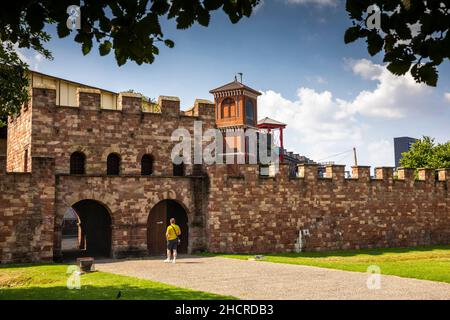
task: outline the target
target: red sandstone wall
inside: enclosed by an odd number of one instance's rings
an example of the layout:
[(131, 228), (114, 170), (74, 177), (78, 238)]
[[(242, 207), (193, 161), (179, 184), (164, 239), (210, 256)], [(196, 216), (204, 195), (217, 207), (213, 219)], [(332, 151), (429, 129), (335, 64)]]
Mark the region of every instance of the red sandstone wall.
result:
[(196, 251), (204, 248), (204, 241), (202, 211), (195, 197), (198, 187), (195, 182), (201, 178), (157, 176), (85, 176), (57, 175), (56, 186), (56, 210), (54, 248), (56, 258), (60, 255), (61, 245), (61, 228), (64, 212), (80, 200), (89, 199), (98, 201), (106, 207), (111, 215), (113, 227), (112, 234), (112, 252), (114, 257), (119, 257), (130, 254), (139, 255), (147, 255), (147, 222), (151, 209), (159, 202), (166, 199), (174, 199), (187, 209), (189, 229), (189, 251)]
[[(343, 167), (335, 166), (329, 170), (330, 179), (318, 179), (316, 167), (306, 167), (306, 174), (304, 178), (289, 178), (287, 166), (281, 166), (281, 172), (274, 178), (263, 178), (258, 176), (257, 167), (250, 165), (240, 165), (241, 177), (227, 176), (225, 165), (207, 168), (210, 178), (209, 201), (207, 209), (206, 240), (210, 252), (285, 252), (294, 250), (299, 230), (309, 230), (309, 235), (303, 237), (303, 250), (327, 250), (360, 248), (409, 246), (450, 243), (450, 183), (447, 173), (447, 181), (434, 181), (434, 172), (424, 171), (424, 181), (414, 181), (412, 173), (404, 180), (393, 180), (387, 169), (378, 170), (379, 180), (370, 180), (369, 168), (360, 167), (358, 179), (344, 179)], [(355, 169), (354, 176), (359, 172)]]
[[(150, 153), (154, 156), (154, 174), (172, 175), (171, 151), (176, 142), (171, 142), (171, 135), (174, 130), (182, 126), (187, 129), (193, 134), (194, 120), (203, 120), (204, 131), (214, 125), (214, 116), (211, 112), (195, 117), (179, 115), (179, 101), (162, 101), (162, 114), (141, 113), (140, 108), (141, 98), (122, 97), (122, 111), (100, 109), (99, 95), (94, 93), (81, 93), (79, 98), (80, 108), (55, 106), (55, 90), (41, 89), (33, 88), (34, 105), (33, 118), (33, 137), (32, 151), (34, 156), (46, 156), (55, 157), (56, 173), (68, 173), (70, 154), (75, 151), (83, 151), (86, 155), (86, 174), (106, 174), (106, 159), (109, 153), (116, 152), (121, 155), (122, 161), (121, 173), (126, 174), (140, 174), (140, 161), (143, 154)], [(187, 173), (192, 173), (192, 168), (187, 166)]]
[[(183, 126), (192, 133), (194, 120), (205, 119), (204, 130), (214, 125), (214, 116), (210, 109), (197, 110), (199, 117), (182, 116), (178, 112), (179, 102), (171, 100), (161, 114), (140, 113), (137, 98), (124, 97), (122, 111), (100, 110), (98, 94), (91, 92), (79, 92), (80, 108), (55, 106), (55, 91), (50, 89), (33, 89), (33, 117), (26, 111), (13, 124), (13, 133), (8, 136), (8, 167), (19, 168), (24, 163), (20, 158), (24, 143), (32, 140), (33, 174), (8, 174), (0, 169), (0, 258), (2, 262), (49, 259), (60, 251), (60, 227), (63, 214), (68, 207), (83, 199), (92, 199), (104, 203), (111, 212), (113, 220), (113, 252), (115, 256), (134, 250), (146, 252), (146, 222), (151, 208), (162, 199), (176, 199), (188, 209), (190, 229), (190, 250), (206, 248), (214, 252), (285, 252), (294, 250), (299, 230), (310, 231), (303, 238), (303, 250), (323, 250), (446, 243), (450, 243), (450, 216), (449, 173), (441, 174), (441, 181), (436, 182), (432, 171), (420, 171), (421, 181), (414, 181), (412, 171), (399, 172), (399, 180), (392, 180), (392, 172), (385, 168), (377, 170), (377, 180), (371, 180), (367, 166), (354, 169), (354, 179), (344, 179), (344, 167), (334, 166), (327, 169), (328, 179), (317, 179), (317, 168), (308, 165), (302, 168), (302, 178), (288, 178), (288, 166), (281, 166), (281, 172), (274, 178), (260, 178), (255, 165), (240, 165), (241, 176), (231, 176), (225, 165), (207, 167), (209, 178), (172, 177), (171, 149), (174, 143), (169, 140), (172, 130)], [(70, 153), (82, 150), (86, 155), (87, 176), (68, 176)], [(107, 154), (117, 152), (122, 156), (122, 176), (105, 177)], [(155, 177), (140, 177), (140, 159), (143, 153), (151, 153), (155, 159)], [(33, 134), (31, 138), (26, 128), (32, 121)], [(5, 159), (0, 156), (0, 168), (4, 168)], [(54, 163), (49, 159), (35, 156), (54, 157)]]
[[(33, 141), (31, 153), (36, 157), (53, 157), (55, 165), (51, 175), (45, 176), (38, 159), (32, 174), (1, 174), (0, 217), (1, 262), (40, 260), (58, 256), (60, 248), (60, 227), (62, 216), (68, 207), (83, 199), (94, 199), (106, 204), (113, 215), (113, 252), (115, 256), (135, 250), (147, 252), (146, 222), (151, 209), (158, 201), (165, 199), (176, 199), (189, 210), (189, 223), (190, 251), (204, 248), (204, 234), (201, 189), (203, 185), (198, 178), (172, 177), (171, 151), (174, 144), (170, 139), (173, 130), (182, 126), (193, 133), (194, 120), (204, 120), (204, 131), (214, 124), (214, 114), (207, 110), (199, 109), (197, 117), (179, 115), (179, 101), (161, 101), (162, 114), (141, 113), (140, 108), (140, 98), (123, 97), (121, 111), (101, 110), (99, 95), (90, 91), (78, 92), (79, 108), (55, 106), (56, 96), (54, 89), (33, 88), (33, 106), (32, 129), (30, 109), (14, 121), (8, 140), (9, 159), (13, 169), (24, 165), (20, 158), (23, 141)], [(83, 151), (86, 155), (87, 177), (68, 176), (70, 154), (75, 151)], [(106, 156), (112, 152), (118, 152), (122, 158), (121, 177), (106, 177)], [(154, 177), (140, 177), (140, 159), (145, 152), (154, 155)], [(187, 166), (187, 174), (192, 173), (192, 167)], [(56, 200), (56, 210), (52, 207)], [(55, 177), (57, 189), (55, 194)]]
[[(31, 172), (31, 132), (32, 108), (30, 105), (27, 107), (22, 107), (21, 111), (18, 115), (8, 118), (7, 150), (7, 171), (12, 172)], [(27, 155), (27, 159), (25, 159), (26, 153)]]
[(27, 173), (5, 173), (5, 157), (0, 157), (0, 198), (0, 263), (24, 261), (32, 261), (51, 260), (53, 256), (53, 232), (54, 210), (54, 199), (55, 191), (53, 170), (54, 164), (52, 159), (44, 158), (33, 158), (33, 174)]

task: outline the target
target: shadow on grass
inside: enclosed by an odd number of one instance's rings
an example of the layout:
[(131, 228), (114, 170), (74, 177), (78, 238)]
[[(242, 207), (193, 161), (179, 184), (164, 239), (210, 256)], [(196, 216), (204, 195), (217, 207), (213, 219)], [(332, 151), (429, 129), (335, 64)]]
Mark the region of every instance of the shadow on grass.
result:
[[(425, 252), (429, 252), (435, 250), (450, 250), (450, 245), (437, 245), (435, 246), (426, 246), (410, 247), (388, 248), (365, 249), (351, 250), (346, 250), (318, 252), (285, 253), (263, 253), (266, 255), (281, 257), (294, 258), (298, 257), (307, 258), (346, 257), (350, 257), (360, 255), (370, 255), (374, 256), (389, 253), (402, 253)], [(239, 255), (245, 256), (249, 255), (252, 256), (255, 254), (246, 254), (244, 253), (240, 254), (218, 253), (209, 253), (205, 252), (200, 255), (208, 257), (221, 256), (226, 256)]]
[[(0, 300), (213, 300), (224, 300), (233, 299), (232, 297), (222, 296), (196, 291), (192, 291), (180, 288), (145, 288), (129, 285), (122, 284), (118, 286), (98, 286), (84, 285), (79, 289), (69, 289), (64, 286), (38, 287), (27, 287), (0, 289)], [(120, 291), (120, 298), (117, 297)]]
[(5, 268), (5, 269), (10, 268), (29, 268), (41, 266), (67, 266), (67, 264), (63, 263), (57, 263), (50, 261), (46, 262), (36, 262), (16, 263), (8, 263), (0, 264), (0, 269)]

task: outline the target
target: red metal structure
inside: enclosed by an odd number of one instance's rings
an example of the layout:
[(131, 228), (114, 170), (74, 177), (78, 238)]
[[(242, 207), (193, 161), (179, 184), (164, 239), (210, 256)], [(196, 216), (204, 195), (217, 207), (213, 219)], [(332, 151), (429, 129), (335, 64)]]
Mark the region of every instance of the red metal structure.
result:
[(280, 162), (283, 162), (284, 149), (283, 140), (283, 130), (286, 126), (287, 125), (283, 123), (267, 117), (266, 118), (259, 120), (257, 125), (258, 129), (263, 130), (265, 130), (269, 135), (274, 130), (278, 130), (280, 134)]

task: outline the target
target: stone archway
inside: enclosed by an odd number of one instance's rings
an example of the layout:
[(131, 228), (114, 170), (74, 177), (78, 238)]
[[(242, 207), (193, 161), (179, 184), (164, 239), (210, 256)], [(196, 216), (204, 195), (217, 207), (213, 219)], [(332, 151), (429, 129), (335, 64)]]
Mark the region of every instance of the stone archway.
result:
[(180, 226), (181, 232), (181, 237), (180, 235), (181, 243), (178, 252), (181, 253), (187, 253), (188, 251), (189, 234), (188, 215), (186, 208), (176, 200), (167, 199), (159, 202), (152, 208), (148, 217), (147, 226), (147, 247), (150, 255), (164, 255), (166, 251), (166, 244), (165, 235), (167, 226), (170, 224), (170, 218), (175, 218), (176, 224)]
[(71, 259), (84, 256), (99, 257), (111, 257), (111, 239), (112, 235), (111, 231), (112, 225), (112, 219), (108, 208), (101, 203), (95, 200), (88, 199), (76, 202), (71, 208), (78, 218), (78, 226), (77, 247), (67, 251), (62, 250), (62, 255), (64, 259)]

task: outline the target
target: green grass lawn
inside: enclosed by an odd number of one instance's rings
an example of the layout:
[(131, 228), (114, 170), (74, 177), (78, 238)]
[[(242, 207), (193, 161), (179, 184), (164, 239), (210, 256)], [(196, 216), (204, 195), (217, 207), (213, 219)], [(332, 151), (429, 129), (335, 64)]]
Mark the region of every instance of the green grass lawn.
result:
[(205, 299), (234, 299), (231, 297), (222, 296), (204, 292), (186, 289), (147, 280), (101, 272), (88, 273), (81, 275), (81, 289), (67, 289), (67, 280), (69, 276), (66, 272), (68, 267), (68, 264), (24, 264), (22, 265), (6, 265), (0, 266), (0, 300), (11, 299), (90, 299), (116, 299), (119, 291), (122, 293), (120, 299), (140, 299), (163, 300), (192, 299), (196, 300)]
[[(450, 284), (450, 246), (434, 246), (407, 248), (393, 248), (371, 249), (327, 252), (312, 252), (281, 254), (267, 254), (262, 261), (278, 263), (283, 263), (313, 266), (351, 271), (366, 272), (368, 266), (373, 265), (380, 266), (382, 274), (421, 279), (446, 282)], [(203, 254), (209, 256), (219, 256), (246, 260), (255, 256), (253, 255)]]

